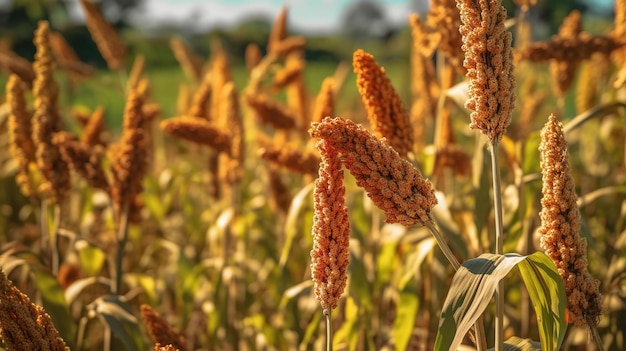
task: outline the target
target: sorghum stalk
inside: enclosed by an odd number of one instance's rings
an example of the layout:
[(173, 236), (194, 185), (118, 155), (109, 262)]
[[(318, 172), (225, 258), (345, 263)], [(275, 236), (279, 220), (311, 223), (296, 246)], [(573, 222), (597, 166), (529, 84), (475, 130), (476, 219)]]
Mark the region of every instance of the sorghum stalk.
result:
[[(513, 72), (513, 57), (511, 45), (512, 37), (505, 27), (506, 11), (499, 0), (459, 0), (457, 3), (462, 23), (459, 29), (463, 39), (462, 49), (465, 55), (464, 63), (469, 81), (469, 98), (465, 106), (472, 110), (470, 127), (479, 130), (489, 138), (491, 151), (496, 240), (496, 254), (502, 254), (503, 235), (502, 222), (502, 210), (499, 167), (497, 147), (510, 122), (515, 100), (515, 82)], [(500, 280), (496, 292), (496, 310), (495, 351), (502, 351), (504, 342), (503, 317), (504, 313), (503, 280)]]
[(319, 170), (319, 178), (315, 181), (314, 196), (314, 204), (313, 233), (314, 241), (311, 253), (311, 271), (316, 299), (320, 302), (326, 316), (327, 338), (327, 351), (332, 350), (332, 328), (330, 316), (334, 308), (336, 308), (347, 283), (347, 270), (349, 263), (349, 249), (350, 227), (347, 209), (345, 205), (345, 188), (343, 184), (343, 172), (338, 153), (327, 141), (321, 140), (316, 144), (322, 158)]

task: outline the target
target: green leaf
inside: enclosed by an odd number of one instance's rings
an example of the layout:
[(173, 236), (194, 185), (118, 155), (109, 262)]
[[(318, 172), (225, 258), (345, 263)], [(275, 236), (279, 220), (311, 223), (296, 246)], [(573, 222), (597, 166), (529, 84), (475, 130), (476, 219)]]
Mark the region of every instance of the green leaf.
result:
[(310, 183), (304, 187), (293, 197), (287, 216), (285, 223), (285, 242), (280, 253), (279, 266), (282, 270), (287, 262), (294, 238), (299, 234), (302, 234), (302, 226), (298, 224), (303, 212), (306, 208), (307, 201), (305, 201), (314, 188), (314, 183)]
[(565, 301), (563, 283), (554, 266), (544, 253), (537, 252), (529, 256), (523, 256), (516, 254), (499, 255), (488, 253), (466, 261), (456, 273), (454, 277), (442, 310), (438, 333), (435, 343), (435, 350), (448, 350), (457, 348), (468, 331), (485, 309), (491, 300), (499, 281), (505, 277), (513, 268), (519, 264), (523, 279), (528, 288), (534, 306), (538, 317), (542, 345), (544, 350), (558, 350), (562, 341), (565, 330), (564, 318), (565, 314)]
[(94, 276), (98, 274), (101, 270), (104, 264), (106, 259), (106, 255), (101, 249), (97, 247), (85, 240), (77, 240), (74, 245), (74, 246), (78, 253), (81, 267), (85, 272), (88, 276)]
[(531, 255), (527, 256), (526, 260), (520, 263), (519, 268), (522, 278), (524, 281), (537, 316), (539, 333), (543, 350), (559, 350), (564, 338), (567, 326), (564, 319), (567, 302), (561, 277), (558, 273), (554, 264), (547, 255), (541, 252), (536, 252)]
[(413, 333), (415, 321), (419, 306), (419, 301), (417, 292), (411, 289), (407, 289), (400, 292), (400, 296), (397, 308), (397, 314), (392, 331), (392, 335), (395, 342), (395, 346), (396, 350), (406, 350), (412, 334)]
[(95, 300), (94, 305), (96, 314), (101, 320), (105, 324), (111, 329), (113, 335), (121, 341), (127, 351), (140, 351), (144, 349), (142, 338), (142, 334), (137, 320), (130, 311), (130, 307), (127, 303), (123, 301), (117, 296), (108, 296)]
[(407, 255), (407, 261), (405, 267), (402, 271), (403, 272), (398, 285), (398, 289), (404, 289), (407, 283), (413, 279), (419, 271), (419, 268), (424, 261), (433, 249), (436, 244), (436, 240), (431, 236), (429, 236), (417, 244), (415, 249)]
[[(542, 351), (541, 344), (535, 341), (528, 339), (523, 339), (516, 336), (511, 336), (508, 340), (504, 342), (503, 351)], [(494, 347), (488, 350), (491, 351), (496, 349)]]

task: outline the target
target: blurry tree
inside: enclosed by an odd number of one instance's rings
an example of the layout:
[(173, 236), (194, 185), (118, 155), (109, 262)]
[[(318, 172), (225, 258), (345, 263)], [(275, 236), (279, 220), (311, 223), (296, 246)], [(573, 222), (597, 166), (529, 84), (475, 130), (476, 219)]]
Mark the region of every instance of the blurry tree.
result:
[(349, 37), (356, 40), (377, 39), (388, 39), (394, 33), (394, 29), (386, 16), (385, 10), (381, 4), (371, 0), (357, 0), (348, 6), (344, 12), (342, 18), (342, 29)]

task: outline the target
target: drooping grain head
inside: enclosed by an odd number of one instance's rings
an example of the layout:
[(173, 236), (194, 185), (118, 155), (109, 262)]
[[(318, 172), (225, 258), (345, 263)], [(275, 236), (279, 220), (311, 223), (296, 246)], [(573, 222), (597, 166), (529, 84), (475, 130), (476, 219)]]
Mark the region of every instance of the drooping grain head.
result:
[(328, 312), (337, 307), (340, 298), (344, 291), (347, 281), (347, 271), (349, 264), (349, 250), (350, 226), (347, 209), (345, 205), (345, 188), (343, 184), (343, 172), (338, 153), (328, 142), (323, 140), (318, 142), (317, 147), (322, 158), (319, 168), (319, 174), (314, 189), (313, 246), (311, 253), (311, 272), (314, 285), (315, 296), (322, 308)]
[(92, 147), (98, 145), (105, 145), (106, 143), (103, 139), (103, 134), (105, 130), (104, 122), (105, 112), (104, 107), (100, 106), (95, 109), (87, 121), (79, 140), (88, 147)]
[(144, 74), (145, 66), (145, 56), (141, 54), (137, 54), (134, 59), (129, 75), (128, 80), (126, 86), (127, 91), (130, 91), (132, 89), (137, 89), (142, 78)]
[(176, 59), (183, 70), (188, 79), (195, 81), (201, 81), (202, 77), (202, 66), (203, 60), (194, 53), (191, 50), (181, 39), (177, 37), (173, 37), (170, 41), (170, 47), (172, 50)]
[(571, 322), (579, 326), (596, 326), (602, 311), (602, 296), (599, 291), (599, 282), (590, 275), (587, 269), (587, 247), (586, 240), (580, 236), (581, 219), (577, 204), (577, 197), (570, 168), (568, 152), (562, 125), (555, 116), (551, 115), (541, 132), (541, 142), (539, 147), (542, 176), (541, 224), (539, 230), (541, 246), (554, 263), (563, 281), (567, 298)]
[(74, 50), (60, 33), (52, 32), (50, 34), (50, 40), (51, 48), (53, 52), (60, 69), (67, 71), (69, 74), (72, 84), (76, 84), (81, 77), (87, 77), (92, 76), (96, 73), (96, 69), (80, 60)]
[(221, 152), (230, 153), (230, 142), (229, 135), (223, 129), (218, 127), (214, 124), (204, 119), (190, 116), (180, 116), (165, 120), (160, 123), (160, 128), (173, 136), (181, 138), (192, 142), (209, 146)]
[(259, 47), (256, 43), (250, 43), (246, 46), (245, 57), (245, 65), (247, 70), (250, 71), (260, 63), (262, 59), (262, 54)]
[(4, 272), (0, 270), (0, 336), (7, 351), (40, 350), (65, 351), (69, 350), (53, 325), (49, 315), (44, 311), (42, 307), (31, 303), (30, 299), (20, 291), (9, 281)]
[(374, 60), (373, 56), (359, 49), (353, 55), (353, 67), (357, 77), (356, 84), (367, 112), (371, 127), (377, 136), (386, 138), (390, 144), (402, 157), (406, 157), (407, 153), (413, 150), (413, 132), (408, 112), (404, 106), (400, 98), (387, 77), (384, 68), (379, 67)]
[(33, 83), (35, 76), (31, 62), (24, 58), (12, 52), (0, 50), (0, 70), (4, 71), (8, 74), (15, 74), (19, 76), (22, 81), (26, 83), (29, 89), (32, 88)]
[(400, 223), (407, 226), (432, 222), (429, 211), (438, 203), (432, 186), (411, 163), (401, 158), (396, 150), (355, 122), (337, 117), (333, 118), (327, 117), (322, 122), (313, 124), (310, 133), (312, 137), (323, 139), (331, 147), (338, 152), (343, 164), (355, 178), (358, 186), (364, 188), (374, 204), (385, 212), (387, 223)]
[(437, 30), (440, 35), (440, 42), (437, 50), (444, 52), (450, 63), (458, 70), (463, 71), (463, 50), (461, 50), (462, 42), (461, 36), (459, 32), (459, 28), (461, 24), (460, 13), (454, 0), (431, 0), (431, 9), (427, 18), (427, 22), (431, 28)]
[(234, 83), (232, 81), (225, 84), (222, 89), (221, 119), (224, 120), (225, 126), (228, 131), (230, 143), (230, 151), (227, 160), (228, 164), (224, 166), (229, 182), (239, 183), (243, 177), (245, 169), (245, 139), (243, 119), (240, 111), (239, 102), (239, 95), (236, 90)]
[(43, 177), (42, 181), (38, 189), (39, 193), (53, 203), (59, 203), (64, 199), (70, 187), (69, 169), (67, 164), (62, 159), (58, 149), (52, 143), (53, 134), (61, 129), (61, 122), (58, 107), (58, 86), (54, 78), (54, 61), (50, 47), (48, 22), (40, 21), (36, 32), (34, 41), (36, 49), (35, 59), (33, 67), (36, 76), (33, 88), (33, 94), (35, 98), (35, 107), (33, 117), (32, 139), (36, 147), (36, 155), (37, 165)]
[(206, 120), (211, 120), (214, 116), (211, 115), (210, 105), (213, 92), (212, 90), (211, 73), (207, 72), (204, 76), (200, 84), (196, 90), (192, 98), (191, 103), (186, 112), (187, 115), (195, 117), (202, 118)]
[(267, 50), (268, 53), (276, 53), (277, 49), (280, 44), (287, 36), (287, 7), (283, 6), (280, 11), (273, 25), (268, 39)]
[(187, 349), (186, 341), (182, 334), (173, 329), (161, 315), (154, 310), (150, 305), (142, 304), (140, 308), (143, 321), (152, 340), (156, 343), (163, 345), (169, 345), (180, 351), (186, 351)]
[[(616, 0), (614, 6), (615, 12), (614, 27), (611, 33), (612, 37), (623, 40), (626, 36), (626, 0)], [(623, 69), (626, 65), (626, 48), (623, 47), (616, 51), (611, 55), (617, 65)]]
[(512, 36), (506, 29), (504, 23), (507, 15), (499, 0), (484, 0), (477, 2), (470, 0), (457, 1), (462, 23), (459, 30), (463, 38), (463, 43), (462, 47), (465, 57), (463, 64), (467, 70), (466, 76), (469, 80), (469, 98), (465, 106), (472, 111), (470, 127), (479, 130), (486, 136), (492, 144), (496, 144), (500, 141), (511, 121), (511, 115), (515, 101), (515, 86), (513, 60), (511, 45)]
[(102, 164), (105, 155), (103, 146), (98, 144), (94, 145), (88, 145), (78, 140), (68, 132), (63, 131), (55, 133), (53, 138), (53, 142), (60, 151), (63, 158), (73, 171), (81, 175), (87, 182), (89, 186), (106, 191), (109, 191), (109, 183), (104, 171)]
[(211, 72), (211, 90), (212, 94), (210, 115), (219, 126), (224, 126), (226, 122), (225, 119), (226, 115), (222, 115), (223, 107), (223, 89), (226, 84), (232, 81), (230, 70), (229, 58), (225, 50), (220, 50), (215, 55), (212, 61)]
[(261, 147), (259, 151), (259, 156), (263, 159), (290, 170), (297, 173), (314, 175), (318, 173), (318, 168), (320, 161), (319, 156), (315, 153), (301, 150), (298, 145), (286, 143), (275, 143), (265, 138), (260, 138), (259, 142), (258, 142)]
[[(553, 88), (557, 95), (561, 97), (565, 96), (573, 81), (577, 70), (580, 64), (580, 60), (575, 60), (573, 57), (568, 60), (550, 60), (550, 71), (552, 78)], [(581, 15), (579, 11), (573, 10), (563, 21), (558, 32), (558, 36), (565, 39), (576, 40), (580, 35), (582, 31)]]
[(29, 165), (36, 163), (35, 146), (32, 139), (31, 115), (26, 110), (26, 102), (24, 94), (26, 86), (18, 75), (12, 74), (7, 81), (6, 90), (6, 98), (9, 108), (9, 115), (8, 126), (10, 145), (10, 151), (13, 157), (17, 160), (18, 168), (18, 173), (16, 176), (16, 181), (19, 186), (22, 193), (26, 196), (30, 196), (35, 194), (34, 187), (30, 178)]
[(294, 114), (296, 118), (296, 124), (299, 130), (305, 135), (310, 124), (309, 105), (308, 93), (305, 84), (302, 72), (305, 66), (305, 60), (303, 54), (299, 52), (294, 52), (287, 55), (285, 59), (286, 67), (295, 69), (296, 70), (301, 67), (300, 72), (295, 74), (289, 83), (285, 87), (286, 100), (287, 105)]
[(409, 23), (411, 30), (412, 43), (411, 54), (411, 88), (413, 104), (411, 108), (411, 122), (415, 129), (415, 143), (422, 143), (424, 133), (425, 123), (428, 118), (433, 119), (436, 115), (438, 91), (439, 87), (437, 81), (432, 56), (435, 48), (434, 45), (437, 41), (433, 39), (426, 26), (420, 19), (417, 14), (412, 14), (409, 18)]
[(323, 80), (322, 85), (318, 94), (316, 98), (311, 119), (312, 122), (320, 122), (325, 117), (332, 116), (334, 115), (335, 95), (335, 83), (333, 77), (328, 77)]
[(144, 128), (142, 108), (144, 103), (144, 96), (135, 90), (131, 90), (127, 98), (124, 115), (123, 130), (121, 138), (113, 152), (111, 169), (113, 177), (111, 187), (113, 201), (118, 214), (133, 203), (136, 195), (141, 191), (143, 179), (147, 171), (148, 165), (148, 152), (144, 132)]
[(96, 3), (89, 0), (79, 0), (80, 4), (85, 14), (87, 27), (92, 38), (110, 70), (115, 71), (122, 71), (125, 67), (125, 63), (127, 50), (120, 37), (118, 32), (110, 25), (104, 17), (99, 7)]
[(285, 67), (278, 71), (276, 73), (273, 78), (272, 87), (276, 91), (280, 90), (293, 83), (302, 75), (304, 68), (304, 60), (286, 60)]
[(295, 128), (297, 118), (291, 110), (279, 102), (272, 99), (268, 96), (264, 94), (255, 95), (249, 94), (246, 97), (246, 101), (251, 108), (255, 111), (256, 115), (261, 122), (269, 124), (278, 129), (290, 130)]

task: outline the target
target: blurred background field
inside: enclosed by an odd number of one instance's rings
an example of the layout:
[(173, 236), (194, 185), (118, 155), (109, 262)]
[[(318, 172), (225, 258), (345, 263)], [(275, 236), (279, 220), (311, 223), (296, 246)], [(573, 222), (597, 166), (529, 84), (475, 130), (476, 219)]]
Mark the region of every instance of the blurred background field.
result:
[[(211, 54), (211, 42), (220, 41), (229, 55), (235, 83), (240, 88), (245, 85), (247, 78), (243, 60), (246, 46), (255, 42), (264, 51), (273, 21), (283, 5), (282, 1), (248, 1), (102, 0), (107, 18), (120, 32), (130, 51), (128, 66), (136, 54), (145, 55), (147, 72), (156, 98), (162, 106), (164, 116), (172, 116), (179, 82), (185, 79), (168, 42), (174, 36), (183, 39), (195, 53), (207, 59)], [(409, 77), (410, 33), (407, 20), (410, 13), (420, 13), (423, 17), (428, 8), (427, 0), (331, 1), (319, 3), (304, 0), (284, 3), (291, 9), (288, 19), (289, 33), (307, 36), (305, 52), (307, 66), (305, 82), (310, 91), (316, 91), (324, 77), (331, 75), (340, 63), (349, 64), (354, 51), (359, 47), (374, 55), (386, 70), (405, 101), (409, 100)], [(81, 84), (78, 90), (68, 97), (70, 105), (92, 104), (105, 104), (107, 123), (113, 129), (119, 129), (124, 103), (112, 88), (119, 84), (118, 78), (107, 75), (106, 66), (84, 24), (84, 18), (76, 1), (34, 0), (2, 0), (0, 7), (0, 36), (3, 46), (32, 61), (34, 50), (32, 36), (38, 19), (48, 19), (53, 29), (63, 35), (81, 60), (100, 69), (98, 78)], [(610, 0), (596, 1), (577, 0), (573, 1), (541, 1), (531, 11), (529, 17), (533, 24), (534, 39), (539, 41), (553, 35), (564, 17), (573, 9), (581, 10), (584, 14), (585, 30), (591, 33), (601, 33), (610, 28), (613, 16), (613, 5)], [(354, 98), (358, 98), (353, 80), (353, 74), (349, 74), (338, 102), (338, 112), (354, 107)], [(502, 2), (512, 16), (518, 11), (511, 0)], [(0, 75), (0, 83), (4, 84), (7, 75)]]

